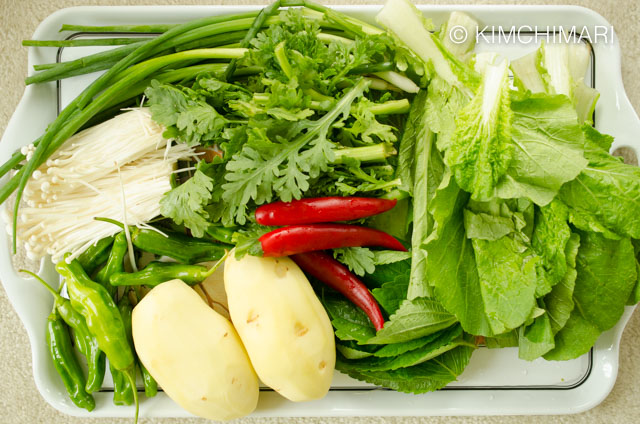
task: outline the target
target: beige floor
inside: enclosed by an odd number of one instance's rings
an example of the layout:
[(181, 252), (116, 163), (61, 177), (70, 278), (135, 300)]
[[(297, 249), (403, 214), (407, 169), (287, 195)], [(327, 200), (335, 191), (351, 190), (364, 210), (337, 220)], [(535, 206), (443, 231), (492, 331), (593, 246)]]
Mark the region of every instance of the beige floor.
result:
[[(568, 416), (431, 418), (293, 419), (244, 419), (237, 422), (250, 423), (302, 422), (309, 423), (388, 423), (449, 422), (472, 423), (480, 422), (503, 423), (536, 423), (540, 422), (579, 423), (587, 422), (602, 423), (637, 422), (640, 412), (640, 313), (636, 313), (626, 328), (622, 341), (619, 373), (617, 382), (611, 394), (601, 405), (585, 413)], [(80, 419), (62, 415), (43, 401), (35, 386), (32, 373), (30, 348), (25, 331), (10, 304), (4, 291), (0, 289), (0, 423), (130, 423), (132, 420)], [(3, 97), (0, 103), (0, 132), (3, 132), (24, 90), (23, 80), (27, 69), (26, 48), (20, 47), (20, 40), (30, 37), (39, 22), (56, 10), (64, 7), (93, 4), (110, 5), (143, 4), (258, 4), (264, 1), (186, 1), (156, 0), (137, 1), (131, 0), (48, 0), (38, 1), (0, 0), (0, 89)], [(622, 71), (627, 92), (636, 110), (640, 112), (640, 82), (638, 78), (640, 67), (640, 2), (636, 0), (615, 1), (611, 0), (591, 1), (562, 0), (523, 3), (576, 3), (593, 9), (613, 23), (619, 37), (623, 54)], [(140, 423), (197, 423), (205, 420), (141, 419)], [(354, 3), (372, 4), (380, 1), (350, 1), (325, 2), (336, 4)], [(446, 1), (439, 3), (496, 3), (488, 1), (473, 2), (468, 0), (460, 2)]]

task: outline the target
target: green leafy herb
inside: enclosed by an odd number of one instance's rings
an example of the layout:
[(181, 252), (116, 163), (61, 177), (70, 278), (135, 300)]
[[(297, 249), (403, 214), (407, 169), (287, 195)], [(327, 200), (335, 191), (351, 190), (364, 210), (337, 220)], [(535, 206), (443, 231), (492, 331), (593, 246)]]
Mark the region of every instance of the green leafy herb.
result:
[(411, 255), (407, 252), (391, 251), (387, 250), (381, 251), (373, 251), (364, 247), (350, 247), (346, 248), (333, 249), (333, 254), (336, 259), (347, 266), (353, 272), (357, 275), (362, 276), (366, 274), (373, 274), (377, 265), (384, 265), (401, 261), (407, 260)]
[(249, 139), (240, 152), (229, 161), (226, 167), (228, 172), (225, 176), (226, 182), (222, 187), (224, 191), (222, 198), (225, 204), (226, 212), (222, 217), (223, 223), (245, 223), (247, 205), (251, 199), (257, 204), (270, 202), (275, 193), (283, 202), (301, 198), (303, 192), (309, 189), (309, 179), (319, 176), (320, 171), (327, 171), (333, 157), (332, 144), (327, 138), (327, 133), (331, 125), (342, 116), (346, 117), (350, 110), (351, 103), (362, 94), (367, 85), (366, 80), (362, 80), (343, 96), (330, 111), (317, 121), (309, 122), (304, 133), (291, 140), (276, 139), (272, 141), (264, 131)]
[(368, 340), (366, 344), (382, 344), (397, 343), (407, 341), (426, 336), (440, 330), (451, 326), (457, 321), (455, 317), (444, 309), (437, 301), (425, 298), (415, 298), (411, 300), (405, 300), (385, 324), (384, 328), (378, 331), (375, 337)]
[(456, 379), (468, 364), (473, 348), (466, 346), (461, 346), (443, 353), (435, 358), (415, 366), (386, 371), (353, 371), (339, 356), (337, 359), (336, 368), (354, 378), (384, 387), (407, 393), (423, 393), (440, 389)]
[(325, 290), (321, 293), (320, 298), (331, 319), (332, 324), (335, 329), (335, 333), (337, 338), (344, 341), (356, 341), (361, 344), (365, 344), (370, 339), (375, 336), (376, 332), (369, 319), (365, 313), (350, 302), (342, 297)]
[(383, 283), (381, 287), (375, 288), (372, 291), (373, 296), (386, 313), (390, 315), (396, 312), (400, 306), (400, 305), (407, 297), (408, 283), (403, 276), (399, 276), (388, 282)]
[[(425, 346), (438, 338), (440, 334), (450, 330), (446, 329), (429, 335), (404, 342), (394, 343), (385, 345), (374, 352), (374, 356), (381, 358), (395, 357)], [(376, 346), (374, 345), (365, 345), (368, 346)], [(458, 327), (450, 327), (453, 328), (460, 328)]]
[(352, 134), (361, 138), (364, 143), (371, 144), (381, 141), (391, 143), (396, 141), (398, 136), (394, 133), (395, 127), (380, 123), (371, 110), (373, 103), (365, 98), (363, 98), (355, 104), (351, 112), (355, 119), (355, 122), (345, 130)]
[(194, 237), (203, 237), (207, 228), (210, 224), (207, 219), (209, 217), (204, 208), (211, 198), (214, 181), (200, 170), (196, 170), (193, 176), (183, 184), (166, 193), (160, 201), (160, 213), (164, 216), (172, 219), (178, 225), (183, 224), (190, 229)]
[(393, 356), (386, 356), (384, 357), (374, 356), (359, 360), (349, 361), (345, 361), (344, 366), (348, 366), (351, 371), (383, 371), (409, 367), (425, 362), (438, 356), (458, 346), (463, 342), (461, 326), (453, 326), (451, 328), (441, 331), (436, 338), (422, 346)]
[(263, 235), (277, 228), (275, 227), (258, 225), (256, 224), (252, 224), (244, 227), (245, 228), (240, 229), (233, 234), (232, 240), (236, 247), (235, 250), (235, 258), (240, 259), (247, 254), (254, 256), (262, 256), (263, 253), (261, 244), (259, 238)]
[(334, 249), (333, 254), (336, 259), (342, 263), (348, 266), (349, 269), (357, 275), (362, 276), (366, 274), (372, 274), (375, 270), (375, 265), (374, 252), (367, 248), (357, 247), (352, 247), (350, 248), (346, 248)]
[(150, 86), (144, 93), (149, 99), (149, 104), (153, 119), (167, 128), (164, 135), (167, 138), (174, 138), (190, 145), (209, 144), (218, 138), (229, 121), (219, 113), (213, 106), (208, 103), (202, 93), (186, 87), (179, 88), (168, 84), (163, 84), (153, 81)]

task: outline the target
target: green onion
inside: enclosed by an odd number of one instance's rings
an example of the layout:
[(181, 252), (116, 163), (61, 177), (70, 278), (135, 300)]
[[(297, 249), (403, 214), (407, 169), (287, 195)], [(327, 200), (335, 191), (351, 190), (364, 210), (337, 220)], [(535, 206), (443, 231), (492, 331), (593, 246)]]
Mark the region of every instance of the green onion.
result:
[[(127, 32), (130, 33), (147, 33), (151, 34), (158, 33), (164, 33), (180, 24), (152, 25), (125, 25), (103, 26), (93, 26), (79, 25), (63, 24), (59, 32), (65, 31), (99, 33)], [(257, 15), (257, 11), (252, 13)]]
[[(123, 60), (131, 55), (139, 49), (143, 49), (141, 55), (133, 60), (145, 59), (173, 48), (179, 45), (210, 36), (249, 28), (254, 21), (251, 17), (255, 13), (246, 13), (237, 15), (209, 17), (178, 26), (153, 39), (124, 46), (108, 51), (102, 52), (79, 59), (61, 64), (45, 71), (27, 78), (24, 83), (28, 84), (46, 82), (64, 78), (65, 73), (75, 69), (98, 63), (103, 63)], [(102, 69), (110, 69), (109, 65)]]
[[(280, 0), (276, 0), (274, 3), (260, 10), (260, 11), (240, 44), (241, 47), (249, 47), (250, 42), (266, 22), (267, 18), (277, 11), (280, 6)], [(234, 74), (236, 66), (236, 61), (232, 60), (224, 73), (223, 80), (226, 81)]]
[(149, 41), (149, 38), (97, 38), (93, 39), (81, 39), (59, 40), (23, 40), (21, 45), (32, 47), (70, 47), (93, 46), (103, 46), (122, 45), (133, 44), (142, 41)]

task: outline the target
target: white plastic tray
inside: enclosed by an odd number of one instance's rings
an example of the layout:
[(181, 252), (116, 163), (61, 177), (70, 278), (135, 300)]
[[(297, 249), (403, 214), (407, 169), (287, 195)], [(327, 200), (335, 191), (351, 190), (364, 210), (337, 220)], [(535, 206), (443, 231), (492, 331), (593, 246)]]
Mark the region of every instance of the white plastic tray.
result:
[[(271, 391), (262, 391), (255, 416), (388, 416), (554, 414), (575, 413), (594, 407), (606, 397), (615, 382), (618, 366), (618, 349), (622, 331), (633, 309), (629, 307), (616, 327), (602, 335), (591, 352), (576, 360), (564, 362), (520, 361), (514, 349), (491, 350), (479, 349), (474, 353), (471, 362), (459, 380), (441, 391), (422, 395), (410, 395), (376, 388), (336, 373), (331, 392), (323, 400), (301, 403), (290, 402)], [(60, 411), (76, 416), (116, 417), (133, 416), (133, 407), (116, 407), (111, 403), (112, 393), (108, 387), (95, 395), (97, 408), (90, 414), (70, 402), (46, 352), (44, 332), (46, 317), (51, 309), (52, 299), (46, 291), (37, 289), (33, 283), (26, 283), (13, 269), (8, 247), (0, 257), (0, 277), (10, 300), (24, 324), (30, 339), (36, 385), (47, 402)], [(619, 46), (616, 38), (594, 44), (590, 79), (601, 95), (596, 111), (596, 128), (617, 138), (613, 148), (626, 145), (640, 151), (640, 122), (627, 98), (622, 84)], [(43, 21), (34, 34), (34, 39), (63, 39), (74, 34), (57, 32), (62, 23), (92, 25), (178, 23), (206, 15), (236, 13), (256, 9), (242, 6), (204, 7), (76, 7), (56, 12)], [(469, 12), (484, 26), (502, 26), (507, 31), (511, 26), (585, 28), (592, 33), (597, 26), (612, 27), (605, 19), (591, 10), (574, 7), (498, 6), (419, 6), (439, 26), (453, 9)], [(63, 106), (96, 76), (90, 75), (54, 83), (29, 86), (10, 121), (0, 146), (0, 161), (4, 162), (15, 149), (36, 139), (55, 117), (59, 104)], [(141, 417), (182, 417), (191, 416), (162, 393), (153, 398), (144, 400), (141, 405)], [(70, 59), (96, 51), (96, 48), (61, 49), (29, 48), (29, 65)], [(490, 46), (482, 38), (478, 50), (495, 50), (510, 58), (518, 57), (536, 48), (534, 43), (509, 42)], [(337, 8), (371, 22), (380, 6), (352, 6)], [(44, 260), (40, 274), (51, 281), (56, 278), (52, 265)], [(5, 232), (0, 230), (0, 243), (6, 247), (9, 243)]]

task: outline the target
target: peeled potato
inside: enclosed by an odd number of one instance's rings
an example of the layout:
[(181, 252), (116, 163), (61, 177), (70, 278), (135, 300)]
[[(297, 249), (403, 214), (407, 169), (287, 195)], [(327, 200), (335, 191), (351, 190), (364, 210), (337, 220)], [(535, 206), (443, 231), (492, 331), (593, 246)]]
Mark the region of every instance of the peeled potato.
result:
[(229, 420), (249, 414), (256, 408), (259, 392), (258, 379), (240, 339), (230, 322), (205, 304), (195, 291), (180, 280), (172, 280), (154, 287), (134, 308), (132, 317), (133, 337), (136, 351), (141, 361), (171, 399), (189, 412), (202, 417), (215, 420)]
[(330, 388), (335, 362), (335, 347), (333, 330), (328, 316), (304, 274), (290, 258), (267, 258), (248, 256), (236, 261), (232, 253), (225, 262), (224, 279), (230, 315), (258, 375), (265, 384), (292, 401), (304, 401), (322, 398)]
[[(224, 280), (223, 275), (224, 267), (219, 267), (215, 272), (198, 285), (194, 287), (198, 293), (209, 306), (226, 318), (231, 319), (228, 311), (227, 297), (224, 286)], [(204, 265), (208, 267), (213, 266), (215, 263), (212, 262)]]

